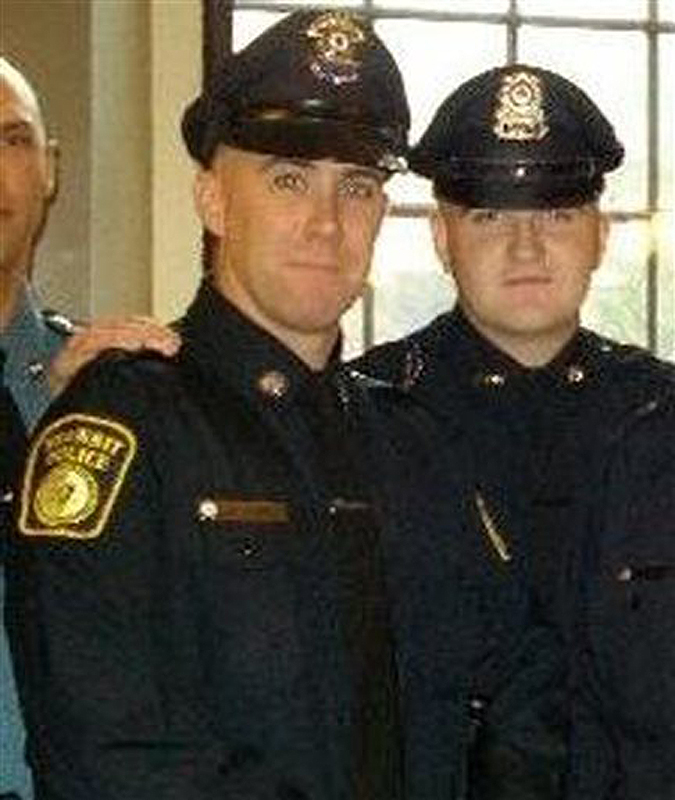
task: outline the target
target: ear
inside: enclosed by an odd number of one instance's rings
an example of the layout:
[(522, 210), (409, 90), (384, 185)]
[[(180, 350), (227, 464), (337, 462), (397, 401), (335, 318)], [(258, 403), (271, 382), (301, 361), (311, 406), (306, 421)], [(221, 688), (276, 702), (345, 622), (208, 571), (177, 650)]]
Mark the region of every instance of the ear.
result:
[(433, 210), (430, 219), (430, 223), (433, 240), (436, 253), (442, 265), (444, 272), (449, 273), (451, 266), (451, 261), (448, 243), (448, 234), (447, 225), (441, 205), (437, 205)]
[(215, 162), (209, 169), (199, 169), (195, 177), (193, 189), (193, 194), (196, 211), (204, 227), (217, 237), (223, 237), (225, 229), (225, 210), (223, 177)]
[(605, 253), (611, 225), (609, 215), (605, 212), (599, 211), (598, 230), (598, 266), (602, 261)]
[(54, 202), (58, 194), (60, 183), (60, 146), (56, 139), (50, 138), (45, 145), (46, 169), (46, 183), (45, 198), (48, 203)]

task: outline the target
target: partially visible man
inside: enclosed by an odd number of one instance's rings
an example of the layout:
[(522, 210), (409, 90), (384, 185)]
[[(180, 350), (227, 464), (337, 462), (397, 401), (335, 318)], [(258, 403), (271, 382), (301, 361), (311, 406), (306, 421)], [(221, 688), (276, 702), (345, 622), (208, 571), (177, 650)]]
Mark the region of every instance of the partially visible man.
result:
[(582, 603), (575, 656), (576, 693), (573, 708), (571, 800), (671, 800), (675, 795), (675, 545), (675, 375), (648, 398), (628, 410), (597, 470), (592, 534), (585, 543), (581, 561)]
[(531, 620), (548, 626), (558, 634), (536, 658), (550, 678), (535, 700), (549, 709), (550, 737), (540, 742), (551, 752), (550, 772), (533, 792), (511, 779), (504, 786), (500, 775), (532, 772), (532, 764), (523, 744), (529, 728), (517, 726), (518, 715), (533, 705), (528, 687), (500, 680), (500, 669), (475, 671), (473, 690), (477, 698), (478, 729), (472, 750), (474, 797), (559, 797), (564, 789), (560, 764), (569, 734), (568, 653), (574, 615), (567, 565), (575, 563), (576, 537), (585, 530), (587, 489), (593, 492), (594, 457), (608, 447), (628, 411), (650, 403), (667, 383), (669, 368), (638, 348), (620, 346), (580, 327), (579, 314), (594, 272), (600, 263), (608, 232), (608, 219), (598, 208), (605, 173), (619, 166), (624, 152), (611, 126), (595, 104), (575, 84), (545, 69), (519, 64), (490, 70), (469, 80), (447, 98), (411, 155), (411, 168), (431, 180), (438, 203), (431, 225), (439, 258), (457, 285), (457, 307), (406, 339), (374, 349), (361, 364), (366, 371), (399, 381), (416, 400), (426, 403), (447, 426), (462, 424), (475, 457), (476, 506), (486, 530), (499, 538), (505, 559), (525, 558), (527, 579), (535, 610)]
[[(144, 318), (111, 320), (78, 329), (60, 315), (40, 311), (31, 280), (35, 252), (46, 220), (48, 209), (57, 191), (56, 142), (48, 139), (36, 94), (21, 73), (4, 58), (0, 57), (0, 357), (2, 364), (0, 383), (6, 406), (19, 410), (2, 418), (0, 446), (8, 452), (14, 438), (22, 436), (33, 427), (53, 396), (80, 367), (106, 347), (157, 348), (168, 354), (175, 352), (177, 341), (175, 334)], [(30, 797), (30, 779), (23, 758), (23, 739), (6, 639), (3, 625), (0, 637), (0, 689), (2, 693), (2, 714), (0, 720), (0, 792), (14, 792), (25, 798)], [(0, 513), (6, 514), (13, 493), (6, 472), (1, 486)], [(4, 567), (0, 563), (0, 604), (4, 595)]]

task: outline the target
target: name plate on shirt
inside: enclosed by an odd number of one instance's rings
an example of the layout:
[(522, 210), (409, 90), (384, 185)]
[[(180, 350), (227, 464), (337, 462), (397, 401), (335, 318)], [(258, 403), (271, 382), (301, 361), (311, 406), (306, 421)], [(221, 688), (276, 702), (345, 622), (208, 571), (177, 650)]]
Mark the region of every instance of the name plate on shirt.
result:
[(206, 497), (199, 500), (197, 506), (197, 516), (200, 521), (208, 521), (218, 523), (228, 522), (262, 524), (281, 524), (290, 522), (290, 510), (289, 505), (286, 501), (216, 497)]

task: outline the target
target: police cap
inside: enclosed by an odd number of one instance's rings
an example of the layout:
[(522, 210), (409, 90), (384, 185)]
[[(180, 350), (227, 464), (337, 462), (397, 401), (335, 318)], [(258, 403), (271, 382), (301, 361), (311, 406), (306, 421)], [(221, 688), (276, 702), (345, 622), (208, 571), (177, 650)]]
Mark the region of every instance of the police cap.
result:
[(244, 149), (290, 157), (317, 159), (327, 158), (377, 167), (392, 172), (404, 168), (410, 116), (400, 72), (393, 58), (365, 18), (346, 11), (305, 11), (294, 12), (266, 30), (242, 50), (230, 57), (205, 91), (185, 111), (182, 126), (183, 137), (190, 154), (204, 165), (208, 164), (218, 144), (222, 143)]
[(465, 82), (444, 101), (425, 133), (410, 155), (410, 165), (415, 172), (432, 179), (437, 196), (470, 207), (537, 208), (578, 206), (597, 198), (604, 187), (604, 173), (614, 169), (622, 162), (624, 151), (611, 125), (598, 108), (582, 90), (570, 81), (548, 70), (521, 64), (516, 64), (487, 71)]

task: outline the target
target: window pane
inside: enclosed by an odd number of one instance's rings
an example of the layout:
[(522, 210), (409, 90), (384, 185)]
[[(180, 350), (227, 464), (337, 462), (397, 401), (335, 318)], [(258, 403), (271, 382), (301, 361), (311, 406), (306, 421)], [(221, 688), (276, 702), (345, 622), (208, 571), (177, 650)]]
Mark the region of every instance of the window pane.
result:
[(667, 213), (660, 213), (654, 221), (655, 229), (655, 237), (658, 244), (658, 253), (659, 257), (658, 266), (659, 271), (658, 292), (659, 301), (658, 306), (658, 329), (657, 334), (658, 354), (675, 362), (675, 213), (671, 210)]
[(375, 342), (380, 342), (402, 336), (430, 320), (438, 313), (451, 305), (453, 293), (449, 281), (445, 276), (434, 251), (427, 218), (407, 219), (388, 217), (385, 222), (376, 250), (374, 268), (371, 281), (375, 292)]
[(675, 22), (675, 0), (658, 0), (658, 15), (660, 20), (665, 21)]
[(642, 221), (632, 221), (624, 223), (615, 223), (611, 229), (607, 252), (603, 263), (595, 274), (591, 291), (582, 314), (583, 324), (611, 338), (643, 346), (647, 345), (646, 276), (646, 256), (649, 246), (649, 223)]
[(343, 340), (342, 356), (346, 360), (357, 357), (362, 354), (364, 350), (363, 329), (363, 301), (359, 300), (342, 318), (341, 325)]
[(659, 160), (659, 179), (660, 183), (659, 204), (660, 208), (673, 211), (675, 203), (675, 160), (673, 143), (675, 142), (675, 92), (674, 87), (675, 65), (675, 35), (660, 35), (659, 40), (659, 85), (660, 89), (659, 104), (659, 123), (660, 137)]
[(518, 7), (521, 13), (528, 15), (609, 19), (621, 18), (628, 19), (644, 19), (647, 14), (647, 0), (563, 0), (519, 0)]
[(640, 33), (583, 31), (570, 29), (544, 29), (526, 26), (521, 34), (520, 59), (525, 62), (535, 63), (558, 72), (579, 84), (602, 110), (614, 125), (627, 153), (626, 162), (617, 172), (608, 176), (605, 200), (607, 208), (630, 210), (645, 208), (647, 197), (646, 55), (646, 37)]
[[(359, 6), (363, 5), (363, 0), (318, 0), (291, 0), (292, 5), (299, 7), (317, 7), (317, 6), (329, 8), (335, 7), (338, 8), (348, 6)], [(240, 8), (244, 8), (249, 4), (261, 5), (257, 0), (235, 0), (235, 7)], [(271, 7), (280, 4), (275, 0), (268, 0), (267, 5)]]
[[(506, 35), (503, 26), (476, 23), (430, 22), (391, 19), (378, 21), (375, 28), (394, 55), (402, 71), (411, 108), (412, 122), (411, 140), (415, 142), (424, 131), (438, 107), (448, 94), (462, 82), (477, 73), (505, 61), (506, 47)], [(390, 196), (394, 202), (424, 202), (429, 198), (425, 181), (404, 179), (391, 184)]]
[(411, 9), (423, 11), (441, 11), (451, 13), (475, 13), (479, 12), (504, 13), (508, 8), (508, 0), (472, 0), (375, 0), (375, 7), (389, 9)]

